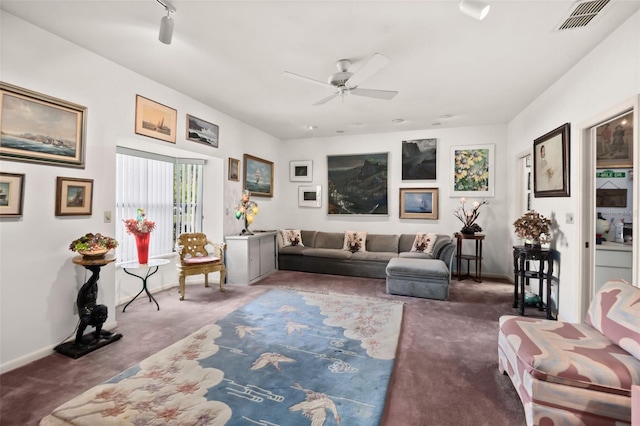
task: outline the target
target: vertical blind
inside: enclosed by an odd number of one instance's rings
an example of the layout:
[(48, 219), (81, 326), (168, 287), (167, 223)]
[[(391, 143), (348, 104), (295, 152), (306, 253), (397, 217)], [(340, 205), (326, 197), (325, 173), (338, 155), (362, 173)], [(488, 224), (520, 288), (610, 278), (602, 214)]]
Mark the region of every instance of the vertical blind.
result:
[(200, 232), (202, 224), (201, 200), (202, 196), (202, 160), (178, 159), (119, 147), (117, 151), (116, 202), (116, 238), (120, 244), (115, 253), (120, 263), (137, 260), (135, 237), (126, 233), (123, 220), (136, 217), (138, 208), (143, 208), (147, 219), (155, 222), (156, 227), (151, 235), (149, 247), (149, 257), (168, 255), (174, 252), (177, 236), (182, 232)]

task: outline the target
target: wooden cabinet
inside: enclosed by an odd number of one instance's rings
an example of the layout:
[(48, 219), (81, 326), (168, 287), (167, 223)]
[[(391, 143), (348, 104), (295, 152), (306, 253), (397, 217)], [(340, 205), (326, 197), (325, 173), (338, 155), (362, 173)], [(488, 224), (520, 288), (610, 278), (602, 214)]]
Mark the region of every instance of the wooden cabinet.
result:
[(604, 242), (600, 245), (596, 245), (595, 258), (595, 273), (594, 290), (592, 296), (608, 281), (614, 279), (623, 279), (630, 283), (632, 282), (632, 266), (633, 262), (632, 257), (632, 246), (629, 244), (610, 242)]
[(226, 258), (227, 280), (228, 284), (234, 284), (247, 285), (255, 283), (277, 269), (277, 265), (276, 232), (263, 232), (250, 235), (227, 236), (225, 239), (227, 246)]

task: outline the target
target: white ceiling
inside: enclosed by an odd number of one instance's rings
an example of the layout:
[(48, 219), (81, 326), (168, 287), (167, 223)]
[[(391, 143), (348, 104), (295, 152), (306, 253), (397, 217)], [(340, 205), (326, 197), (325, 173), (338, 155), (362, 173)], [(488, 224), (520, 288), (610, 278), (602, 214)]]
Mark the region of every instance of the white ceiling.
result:
[[(331, 1), (327, 0), (255, 1), (168, 0), (177, 8), (173, 43), (165, 46), (156, 39), (164, 8), (154, 0), (1, 0), (0, 8), (111, 60), (279, 138), (285, 139), (365, 133), (506, 123), (636, 11), (640, 9), (640, 0), (614, 0), (594, 22), (582, 29), (555, 31), (571, 9), (573, 1), (555, 0), (493, 0), (490, 14), (481, 22), (460, 13), (455, 0), (391, 1)], [(354, 72), (376, 51), (392, 60), (387, 66), (361, 84), (361, 88), (394, 90), (400, 93), (390, 101), (351, 96), (316, 107), (311, 104), (331, 94), (322, 87), (283, 77), (283, 70), (324, 81), (334, 72), (337, 59), (351, 59)], [(391, 122), (398, 117), (407, 120), (401, 124)], [(307, 125), (315, 125), (318, 129), (308, 130)]]

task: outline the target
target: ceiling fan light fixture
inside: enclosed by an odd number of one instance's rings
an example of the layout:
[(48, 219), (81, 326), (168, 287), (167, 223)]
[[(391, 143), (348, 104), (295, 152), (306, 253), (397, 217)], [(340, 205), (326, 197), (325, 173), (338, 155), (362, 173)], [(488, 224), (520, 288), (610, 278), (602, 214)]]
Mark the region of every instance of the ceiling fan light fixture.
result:
[(469, 16), (473, 18), (478, 20), (482, 20), (488, 15), (490, 8), (489, 4), (482, 1), (474, 0), (460, 0), (458, 7), (460, 11)]
[(176, 13), (176, 8), (167, 1), (155, 0), (165, 8), (167, 15), (162, 17), (160, 25), (158, 40), (161, 42), (168, 45), (171, 44), (174, 26), (174, 22), (171, 18), (171, 13)]

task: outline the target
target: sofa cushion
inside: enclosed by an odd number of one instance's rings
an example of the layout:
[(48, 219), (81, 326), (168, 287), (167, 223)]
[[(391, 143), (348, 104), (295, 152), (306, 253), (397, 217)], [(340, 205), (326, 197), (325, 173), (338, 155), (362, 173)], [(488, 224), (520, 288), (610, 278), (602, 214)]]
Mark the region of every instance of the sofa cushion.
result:
[(419, 252), (429, 254), (433, 254), (433, 250), (437, 239), (437, 234), (433, 233), (428, 233), (420, 232), (417, 233), (411, 248), (410, 252)]
[(353, 253), (366, 251), (366, 246), (367, 232), (361, 231), (346, 231), (344, 235), (344, 241), (342, 249)]
[(401, 258), (407, 258), (426, 259), (434, 259), (433, 255), (427, 253), (421, 252), (415, 251), (417, 252), (408, 251), (410, 252), (400, 252), (398, 256)]
[(392, 252), (396, 254), (398, 253), (398, 242), (399, 238), (398, 235), (392, 234), (368, 234), (366, 240), (366, 251), (377, 252)]
[(602, 286), (593, 299), (585, 318), (585, 322), (592, 326), (619, 346), (640, 360), (640, 289), (622, 280), (612, 280)]
[(295, 246), (304, 246), (301, 234), (301, 230), (297, 229), (281, 229), (279, 231), (281, 235), (282, 239), (282, 247)]
[(309, 256), (318, 257), (339, 259), (343, 259), (347, 260), (351, 258), (352, 254), (351, 252), (339, 249), (312, 248), (308, 248), (300, 253), (304, 256)]
[(344, 240), (344, 233), (330, 232), (317, 232), (314, 243), (313, 247), (317, 248), (332, 249), (336, 249), (340, 250), (343, 248)]
[(298, 246), (291, 246), (283, 247), (279, 249), (279, 254), (285, 254), (298, 255), (302, 254), (303, 251), (308, 249), (309, 248), (301, 245), (296, 245)]
[(362, 252), (356, 252), (352, 253), (351, 259), (354, 260), (370, 261), (387, 262), (391, 259), (398, 257), (398, 254), (394, 252), (381, 252), (366, 251)]

